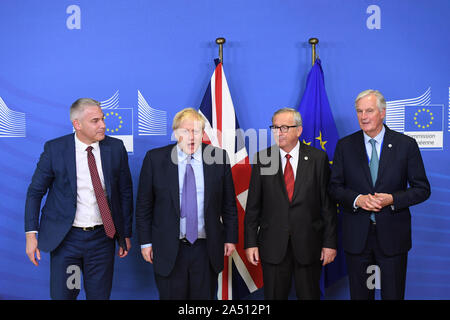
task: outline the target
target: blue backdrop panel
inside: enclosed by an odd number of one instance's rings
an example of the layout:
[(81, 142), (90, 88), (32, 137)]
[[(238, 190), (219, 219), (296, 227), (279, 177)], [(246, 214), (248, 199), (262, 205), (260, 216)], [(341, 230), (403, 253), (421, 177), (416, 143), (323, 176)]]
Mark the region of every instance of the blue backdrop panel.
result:
[[(136, 0), (79, 0), (2, 0), (0, 4), (0, 137), (0, 249), (3, 257), (0, 263), (0, 299), (49, 299), (49, 254), (43, 254), (39, 267), (33, 266), (26, 256), (23, 217), (26, 191), (45, 141), (72, 132), (68, 111), (71, 103), (80, 97), (91, 97), (100, 101), (110, 115), (106, 121), (112, 134), (121, 136), (127, 143), (135, 195), (142, 161), (147, 150), (171, 142), (171, 121), (176, 112), (185, 107), (198, 108), (213, 70), (218, 49), (214, 41), (220, 35), (227, 39), (224, 49), (224, 67), (240, 126), (245, 130), (267, 128), (273, 113), (277, 108), (288, 106), (298, 108), (311, 64), (311, 50), (307, 40), (313, 36), (319, 38), (318, 53), (322, 61), (328, 98), (341, 138), (359, 129), (352, 101), (360, 91), (369, 88), (379, 89), (389, 102), (388, 109), (399, 114), (388, 113), (388, 121), (400, 120), (400, 131), (412, 131), (411, 114), (407, 106), (430, 106), (441, 123), (424, 130), (436, 140), (433, 149), (423, 144), (422, 153), (432, 188), (431, 199), (412, 208), (413, 247), (409, 254), (406, 299), (450, 299), (450, 170), (449, 162), (450, 98), (450, 45), (448, 41), (450, 2), (446, 0), (370, 0), (339, 1), (335, 0), (250, 0), (246, 1), (178, 0), (158, 1)], [(132, 238), (133, 248), (126, 259), (116, 259), (112, 299), (158, 299), (151, 266), (142, 260), (138, 243)], [(345, 281), (339, 283), (343, 290), (331, 290), (328, 299), (349, 298)]]

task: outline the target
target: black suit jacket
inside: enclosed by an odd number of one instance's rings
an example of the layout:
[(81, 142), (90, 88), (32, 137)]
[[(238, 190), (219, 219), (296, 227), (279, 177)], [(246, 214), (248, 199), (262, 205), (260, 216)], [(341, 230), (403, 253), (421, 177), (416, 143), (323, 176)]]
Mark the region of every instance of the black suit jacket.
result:
[(389, 206), (384, 207), (376, 216), (378, 241), (381, 248), (386, 255), (394, 255), (407, 252), (411, 247), (411, 218), (409, 206), (425, 201), (430, 195), (430, 186), (425, 171), (421, 155), (416, 141), (412, 138), (392, 130), (385, 126), (386, 130), (380, 155), (378, 175), (375, 186), (373, 186), (366, 149), (364, 143), (363, 131), (359, 131), (339, 140), (335, 150), (330, 185), (330, 193), (340, 205), (340, 210), (343, 214), (343, 246), (345, 251), (355, 254), (361, 253), (365, 246), (369, 228), (369, 212), (360, 208), (354, 211), (353, 204), (354, 200), (359, 194), (388, 193), (393, 194), (394, 210)]
[[(164, 276), (169, 275), (174, 266), (178, 252), (180, 228), (180, 211), (179, 186), (176, 143), (164, 147), (151, 150), (147, 152), (141, 169), (136, 208), (136, 226), (140, 244), (152, 243), (154, 258), (154, 271), (158, 274)], [(238, 243), (238, 228), (237, 211), (234, 187), (229, 161), (225, 150), (202, 144), (202, 152), (206, 147), (210, 148), (205, 154), (210, 155), (218, 161), (211, 164), (210, 159), (203, 158), (204, 188), (204, 211), (207, 247), (210, 262), (215, 272), (219, 273), (223, 268), (224, 260), (224, 243)]]
[(285, 256), (290, 236), (295, 257), (302, 264), (310, 264), (320, 261), (321, 249), (325, 247), (335, 249), (337, 245), (337, 226), (336, 207), (329, 197), (327, 190), (330, 172), (328, 158), (325, 152), (304, 144), (300, 143), (298, 164), (292, 202), (290, 203), (288, 197), (284, 180), (279, 149), (277, 145), (256, 154), (252, 171), (245, 216), (245, 248), (258, 247), (261, 261), (276, 264), (281, 262)]
[[(53, 251), (62, 241), (72, 226), (75, 216), (77, 201), (77, 189), (75, 143), (74, 134), (69, 134), (45, 143), (43, 152), (38, 163), (27, 192), (25, 211), (25, 231), (39, 231), (38, 235), (39, 239), (38, 246), (42, 251)], [(126, 247), (124, 238), (131, 237), (132, 229), (133, 198), (132, 191), (132, 183), (127, 152), (121, 140), (107, 136), (99, 143), (102, 167), (108, 202), (116, 230), (116, 236), (120, 246)], [(39, 214), (42, 198), (47, 193), (46, 202), (42, 209), (42, 214), (39, 220)]]

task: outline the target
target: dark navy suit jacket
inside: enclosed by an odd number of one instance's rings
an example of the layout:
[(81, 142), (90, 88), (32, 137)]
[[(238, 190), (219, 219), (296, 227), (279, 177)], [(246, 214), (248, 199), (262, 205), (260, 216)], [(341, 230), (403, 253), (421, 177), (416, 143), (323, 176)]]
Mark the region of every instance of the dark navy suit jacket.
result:
[[(72, 226), (75, 216), (77, 201), (77, 189), (75, 147), (74, 133), (46, 142), (27, 192), (25, 211), (25, 231), (38, 230), (38, 248), (44, 251), (52, 251), (61, 243)], [(118, 139), (106, 136), (99, 144), (104, 178), (108, 201), (117, 233), (117, 239), (120, 245), (124, 248), (124, 238), (131, 237), (132, 227), (133, 198), (132, 193), (132, 182), (128, 162), (128, 156), (122, 141)], [(39, 220), (41, 201), (45, 194), (48, 194), (42, 210), (42, 214)]]
[(380, 155), (378, 175), (375, 186), (373, 186), (366, 149), (364, 143), (363, 131), (359, 131), (339, 140), (335, 150), (330, 185), (330, 193), (340, 205), (340, 210), (343, 215), (343, 246), (345, 251), (354, 254), (360, 254), (365, 247), (369, 229), (369, 212), (361, 208), (353, 210), (353, 203), (358, 194), (389, 193), (393, 195), (394, 210), (389, 206), (384, 207), (376, 216), (377, 229), (377, 235), (380, 247), (386, 255), (395, 255), (407, 252), (411, 247), (411, 217), (409, 207), (424, 201), (430, 196), (430, 185), (428, 181), (420, 152), (416, 141), (412, 138), (392, 130), (385, 126), (386, 130)]
[[(176, 144), (166, 146), (148, 151), (143, 162), (140, 177), (136, 207), (136, 227), (140, 244), (152, 243), (154, 257), (153, 262), (154, 272), (162, 276), (168, 276), (174, 267), (179, 247), (180, 223), (180, 208), (179, 185)], [(224, 243), (238, 243), (238, 221), (234, 187), (231, 170), (227, 154), (224, 150), (210, 146), (207, 147), (212, 148), (203, 154), (209, 154), (217, 160), (214, 164), (203, 156), (204, 190), (204, 212), (207, 248), (209, 259), (213, 270), (217, 273), (223, 270), (224, 260)], [(203, 144), (202, 151), (208, 146)]]

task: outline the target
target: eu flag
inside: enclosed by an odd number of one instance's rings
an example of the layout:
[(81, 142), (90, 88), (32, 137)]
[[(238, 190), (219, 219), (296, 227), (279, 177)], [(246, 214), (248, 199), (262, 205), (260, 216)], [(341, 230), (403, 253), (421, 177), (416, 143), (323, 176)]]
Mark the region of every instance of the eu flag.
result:
[(107, 109), (103, 110), (105, 119), (106, 129), (106, 134), (111, 135), (132, 135), (132, 110), (134, 109), (128, 108), (117, 108), (115, 109)]
[(299, 111), (302, 116), (303, 122), (303, 132), (301, 138), (305, 143), (327, 152), (329, 159), (333, 159), (334, 152), (338, 139), (338, 134), (325, 89), (323, 72), (320, 59), (316, 59), (315, 63), (310, 72), (307, 78), (306, 87), (300, 104)]
[(133, 108), (103, 108), (104, 115), (104, 119), (106, 127), (106, 134), (108, 135), (122, 140), (127, 151), (128, 152), (134, 152), (133, 131)]
[[(315, 63), (308, 75), (305, 90), (299, 107), (299, 111), (302, 116), (303, 122), (303, 132), (300, 139), (305, 143), (327, 152), (329, 159), (333, 159), (335, 149), (338, 139), (338, 132), (331, 111), (324, 84), (324, 76), (320, 60), (316, 59)], [(325, 267), (322, 273), (320, 286), (323, 295), (324, 289), (328, 287), (336, 281), (346, 275), (346, 268), (344, 254), (342, 247), (342, 217), (338, 213), (338, 249), (337, 256), (333, 262)]]
[(442, 106), (435, 106), (426, 105), (422, 106), (405, 106), (405, 132), (424, 131), (442, 131)]

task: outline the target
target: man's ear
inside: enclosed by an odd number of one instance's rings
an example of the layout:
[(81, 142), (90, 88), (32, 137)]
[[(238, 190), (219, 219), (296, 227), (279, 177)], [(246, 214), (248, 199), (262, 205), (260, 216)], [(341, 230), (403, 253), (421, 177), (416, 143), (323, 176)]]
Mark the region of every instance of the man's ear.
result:
[(297, 130), (298, 134), (298, 137), (300, 137), (302, 133), (303, 129), (303, 128), (304, 127), (300, 126), (297, 128), (298, 132)]
[(75, 129), (75, 130), (79, 130), (81, 129), (81, 125), (78, 119), (76, 119), (72, 121), (72, 124)]
[(175, 138), (177, 142), (177, 143), (181, 143), (183, 139), (183, 135), (181, 133), (180, 135), (179, 129), (175, 129), (173, 133)]

